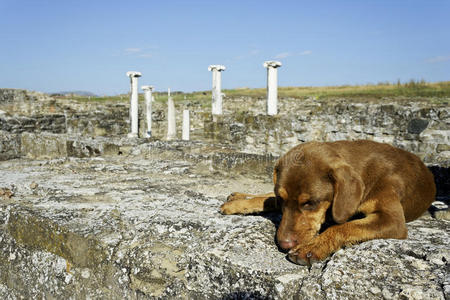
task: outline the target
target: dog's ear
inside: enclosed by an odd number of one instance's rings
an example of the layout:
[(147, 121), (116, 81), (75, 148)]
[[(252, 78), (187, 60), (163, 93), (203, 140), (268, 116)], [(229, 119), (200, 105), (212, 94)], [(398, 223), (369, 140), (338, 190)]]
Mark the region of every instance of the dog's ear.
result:
[(340, 224), (346, 222), (356, 211), (361, 202), (364, 192), (365, 186), (360, 176), (350, 165), (339, 163), (331, 168), (330, 174), (334, 182), (334, 196), (332, 210), (333, 218), (335, 222)]

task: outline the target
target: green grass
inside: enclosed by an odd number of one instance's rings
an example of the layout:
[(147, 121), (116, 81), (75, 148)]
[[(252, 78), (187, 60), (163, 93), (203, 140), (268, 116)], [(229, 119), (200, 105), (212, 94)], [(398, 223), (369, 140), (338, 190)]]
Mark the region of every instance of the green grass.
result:
[[(205, 102), (211, 100), (211, 92), (210, 91), (206, 92), (182, 93), (173, 94), (172, 97), (176, 103), (181, 103), (186, 102), (186, 103), (194, 101)], [(56, 97), (62, 99), (69, 99), (84, 102), (91, 101), (106, 102), (104, 101), (119, 102), (129, 102), (129, 94), (121, 94), (123, 95), (111, 96), (92, 97), (84, 96)], [(153, 95), (155, 97), (155, 101), (162, 103), (167, 102), (167, 93), (154, 92)], [(144, 94), (139, 94), (139, 101), (145, 101)]]
[[(351, 86), (352, 85), (319, 87), (280, 87), (278, 93), (280, 98), (294, 98), (303, 99), (313, 97), (318, 99), (341, 98), (348, 98), (352, 99), (356, 98), (379, 99), (386, 97), (406, 97), (441, 98), (450, 97), (450, 81), (434, 83), (427, 83), (423, 81), (412, 81), (405, 83), (385, 83)], [(235, 90), (225, 90), (225, 95), (235, 97), (239, 96), (262, 97), (266, 97), (266, 89), (239, 89)]]
[(128, 95), (108, 96), (99, 96), (95, 97), (91, 96), (92, 97), (85, 96), (81, 96), (75, 95), (77, 96), (59, 97), (55, 97), (57, 98), (64, 99), (68, 99), (75, 100), (83, 102), (92, 101), (100, 101), (98, 102), (110, 101), (119, 102), (124, 101), (128, 101)]
[[(278, 94), (280, 98), (285, 98), (304, 99), (312, 97), (316, 99), (327, 99), (340, 98), (364, 100), (370, 100), (388, 98), (419, 98), (436, 102), (440, 102), (439, 99), (450, 98), (450, 81), (430, 83), (412, 80), (405, 83), (391, 83), (387, 82), (375, 84), (359, 85), (328, 86), (324, 87), (279, 87)], [(183, 104), (195, 102), (202, 106), (206, 106), (210, 105), (211, 99), (211, 91), (200, 91), (202, 92), (184, 93), (173, 93), (172, 97), (176, 103)], [(222, 90), (226, 97), (243, 97), (266, 98), (266, 89), (262, 88), (253, 89), (245, 88), (241, 89), (236, 89)], [(95, 97), (77, 96), (68, 98), (83, 101), (120, 101), (124, 102), (129, 101), (129, 96), (125, 94), (117, 96)], [(167, 101), (167, 93), (154, 92), (155, 101), (163, 103)], [(144, 101), (144, 94), (139, 94), (139, 101)]]

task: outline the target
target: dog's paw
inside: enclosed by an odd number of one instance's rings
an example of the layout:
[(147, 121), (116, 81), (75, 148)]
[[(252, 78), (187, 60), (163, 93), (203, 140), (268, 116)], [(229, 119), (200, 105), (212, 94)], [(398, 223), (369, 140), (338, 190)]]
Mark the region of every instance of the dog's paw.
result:
[(225, 215), (228, 215), (237, 213), (235, 206), (232, 202), (227, 202), (223, 204), (222, 204), (220, 208), (220, 212)]
[(307, 245), (300, 245), (293, 248), (289, 251), (288, 256), (289, 260), (294, 263), (301, 265), (306, 265), (311, 266), (314, 262), (323, 260), (331, 254), (328, 250), (326, 246), (317, 241), (313, 241), (313, 242)]
[(237, 214), (249, 214), (254, 212), (251, 207), (248, 207), (247, 203), (244, 201), (229, 201), (222, 204), (220, 209), (221, 213), (226, 215)]

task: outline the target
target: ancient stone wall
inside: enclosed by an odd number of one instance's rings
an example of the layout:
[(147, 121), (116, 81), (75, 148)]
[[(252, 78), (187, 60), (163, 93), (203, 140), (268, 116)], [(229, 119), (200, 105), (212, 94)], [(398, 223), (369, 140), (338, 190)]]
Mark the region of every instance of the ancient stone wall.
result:
[[(204, 136), (219, 141), (223, 141), (237, 145), (244, 151), (254, 153), (270, 153), (276, 155), (280, 155), (292, 147), (302, 142), (313, 141), (331, 141), (347, 139), (368, 139), (391, 144), (417, 154), (427, 163), (449, 166), (450, 162), (450, 108), (445, 106), (417, 103), (400, 104), (396, 103), (354, 103), (343, 100), (332, 102), (320, 102), (312, 100), (301, 101), (292, 99), (284, 99), (286, 112), (274, 117), (261, 114), (250, 114), (246, 112), (225, 115), (214, 121), (210, 114), (204, 116)], [(288, 102), (293, 102), (290, 111), (286, 108)]]
[[(307, 99), (302, 100), (289, 98), (279, 100), (279, 115), (268, 117), (265, 113), (265, 99), (255, 99), (243, 97), (233, 98), (224, 97), (224, 115), (212, 117), (209, 107), (204, 107), (195, 102), (188, 107), (191, 111), (191, 139), (230, 145), (241, 151), (250, 153), (280, 155), (301, 142), (314, 141), (332, 141), (346, 139), (368, 139), (389, 143), (417, 154), (429, 165), (450, 166), (450, 108), (445, 99), (421, 101), (414, 99), (386, 99), (375, 101), (352, 101), (344, 99), (325, 100)], [(0, 130), (12, 133), (36, 132), (66, 133), (76, 136), (123, 136), (129, 132), (129, 103), (105, 102), (78, 102), (65, 99), (54, 99), (42, 94), (14, 90), (0, 89)], [(157, 139), (165, 139), (167, 130), (166, 108), (164, 103), (154, 102), (152, 117), (153, 121), (152, 136)], [(176, 109), (178, 137), (181, 138), (182, 110), (187, 107), (178, 103)], [(140, 134), (144, 137), (145, 128), (144, 103), (140, 103)]]
[[(418, 101), (417, 99), (387, 99), (376, 101), (366, 101), (354, 102), (354, 100), (339, 99), (323, 101), (312, 99), (301, 100), (297, 99), (280, 99), (278, 116), (266, 116), (265, 111), (265, 99), (239, 98), (224, 98), (224, 114), (220, 116), (213, 116), (208, 109), (203, 109), (199, 106), (190, 106), (191, 116), (192, 139), (232, 145), (242, 151), (250, 153), (280, 155), (299, 143), (310, 141), (331, 141), (347, 139), (367, 139), (389, 143), (417, 154), (428, 164), (450, 167), (450, 108), (447, 102)], [(154, 129), (153, 133), (156, 138), (164, 139), (167, 127), (164, 112), (164, 107), (156, 106), (158, 118), (153, 118)], [(177, 128), (181, 129), (181, 112), (185, 107), (180, 104), (177, 108)]]

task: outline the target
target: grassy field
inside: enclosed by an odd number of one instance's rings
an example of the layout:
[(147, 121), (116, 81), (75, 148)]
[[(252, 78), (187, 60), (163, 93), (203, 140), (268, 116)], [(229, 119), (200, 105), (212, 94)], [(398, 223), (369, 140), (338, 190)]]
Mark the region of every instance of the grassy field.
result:
[[(430, 99), (430, 101), (439, 101), (437, 99), (450, 98), (450, 81), (432, 83), (428, 83), (424, 81), (412, 81), (405, 83), (384, 83), (352, 86), (352, 85), (317, 87), (279, 87), (278, 92), (280, 98), (287, 98), (304, 99), (312, 97), (316, 99), (323, 99), (340, 98), (364, 100), (380, 100), (384, 98), (409, 98)], [(211, 91), (201, 91), (203, 92), (183, 93), (177, 93), (171, 95), (175, 102), (197, 102), (202, 105), (209, 105), (211, 98)], [(247, 97), (262, 98), (266, 97), (266, 88), (254, 89), (245, 88), (239, 89), (222, 90), (226, 97)], [(128, 101), (128, 95), (99, 97), (76, 96), (69, 98), (81, 101)], [(167, 102), (167, 93), (156, 92), (154, 94), (156, 102)], [(144, 94), (139, 94), (139, 100), (144, 102)]]
[[(349, 85), (339, 86), (315, 87), (280, 87), (278, 93), (281, 98), (285, 97), (302, 99), (310, 97), (314, 97), (318, 99), (337, 98), (369, 98), (380, 99), (386, 97), (422, 97), (426, 98), (433, 97), (450, 97), (450, 81), (434, 83), (427, 83), (423, 81), (411, 81), (407, 83), (381, 83), (374, 85), (363, 85), (353, 86)], [(242, 96), (265, 97), (266, 93), (266, 89), (239, 89), (235, 90), (226, 90), (224, 91), (227, 96)]]

